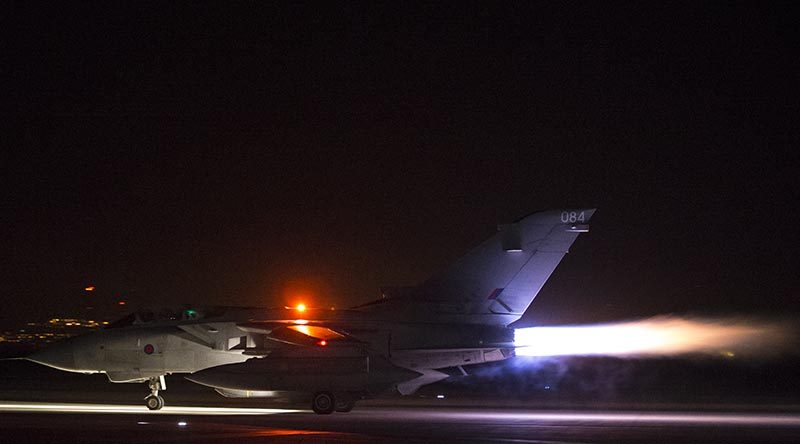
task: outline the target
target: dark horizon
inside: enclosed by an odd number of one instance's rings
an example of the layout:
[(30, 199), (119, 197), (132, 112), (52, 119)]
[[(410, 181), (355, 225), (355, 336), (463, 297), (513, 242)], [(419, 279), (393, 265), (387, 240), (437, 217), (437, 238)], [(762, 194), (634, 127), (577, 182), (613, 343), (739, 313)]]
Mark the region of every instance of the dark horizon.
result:
[(129, 305), (285, 305), (305, 293), (313, 305), (347, 307), (378, 298), (380, 286), (413, 285), (433, 274), (494, 232), (496, 225), (545, 208), (598, 207), (590, 233), (580, 237), (533, 304), (529, 320), (547, 324), (595, 322), (677, 313), (764, 315), (800, 312), (797, 219), (797, 15), (790, 4), (695, 3), (634, 8), (629, 4), (577, 5), (404, 5), (268, 6), (258, 12), (206, 6), (186, 9), (164, 4), (156, 11), (131, 5), (18, 7), (4, 19), (2, 175), (3, 203), (0, 296), (0, 326), (81, 307), (87, 285), (97, 286), (94, 297)]

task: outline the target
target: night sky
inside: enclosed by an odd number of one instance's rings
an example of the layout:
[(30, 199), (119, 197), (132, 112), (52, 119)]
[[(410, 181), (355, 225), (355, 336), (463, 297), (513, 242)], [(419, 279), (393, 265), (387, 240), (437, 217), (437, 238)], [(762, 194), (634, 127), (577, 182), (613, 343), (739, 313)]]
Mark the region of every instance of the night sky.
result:
[(431, 4), (275, 6), (254, 10), (237, 7), (103, 4), (7, 7), (0, 20), (0, 84), (2, 115), (0, 126), (0, 326), (77, 310), (85, 302), (84, 286), (95, 285), (95, 306), (126, 299), (129, 307), (178, 304), (285, 305), (305, 293), (313, 305), (345, 307), (377, 298), (381, 286), (414, 284), (429, 276), (493, 233), (497, 225), (541, 209), (597, 206), (591, 233), (581, 236), (531, 308), (530, 321), (553, 324), (621, 319), (666, 313), (743, 314), (800, 312), (798, 249), (798, 70), (800, 63), (799, 15), (787, 4), (691, 3), (663, 5), (595, 2)]

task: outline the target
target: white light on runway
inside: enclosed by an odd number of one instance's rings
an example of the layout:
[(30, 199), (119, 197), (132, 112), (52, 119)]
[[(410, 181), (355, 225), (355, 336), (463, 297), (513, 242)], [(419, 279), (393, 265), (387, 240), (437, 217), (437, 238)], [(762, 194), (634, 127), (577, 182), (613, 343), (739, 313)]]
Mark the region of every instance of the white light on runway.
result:
[(770, 426), (800, 427), (800, 415), (789, 413), (779, 413), (699, 412), (604, 412), (600, 411), (578, 412), (565, 411), (561, 412), (508, 412), (441, 412), (432, 411), (425, 414), (432, 418), (438, 417), (466, 421), (503, 421), (512, 420), (518, 423), (523, 421), (540, 422), (597, 424), (610, 423), (627, 424), (704, 425)]
[(0, 412), (32, 413), (36, 412), (45, 413), (95, 413), (128, 414), (205, 415), (266, 415), (301, 412), (303, 410), (255, 408), (209, 407), (190, 407), (168, 406), (156, 411), (150, 411), (145, 406), (129, 405), (82, 404), (33, 403), (19, 402), (2, 402), (0, 406)]

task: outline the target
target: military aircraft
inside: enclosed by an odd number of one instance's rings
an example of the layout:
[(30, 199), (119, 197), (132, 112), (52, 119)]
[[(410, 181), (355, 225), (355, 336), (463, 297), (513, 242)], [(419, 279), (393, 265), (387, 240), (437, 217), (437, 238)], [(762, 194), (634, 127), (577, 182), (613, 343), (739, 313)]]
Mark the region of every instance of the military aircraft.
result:
[(580, 233), (588, 232), (588, 223), (596, 209), (573, 209), (538, 212), (498, 228), (498, 232), (443, 271), (417, 286), (386, 289), (378, 300), (344, 310), (307, 308), (303, 306), (271, 308), (245, 307), (186, 308), (179, 310), (143, 310), (114, 322), (101, 330), (69, 339), (28, 356), (28, 360), (65, 371), (104, 374), (115, 383), (146, 382), (151, 390), (144, 403), (151, 411), (163, 408), (164, 400), (158, 392), (166, 389), (165, 375), (188, 373), (187, 380), (214, 388), (225, 397), (263, 397), (275, 391), (298, 391), (310, 393), (312, 410), (320, 414), (351, 411), (356, 401), (392, 388), (407, 396), (423, 386), (443, 379), (454, 373), (466, 374), (464, 366), (506, 359), (514, 355), (513, 322), (521, 317)]

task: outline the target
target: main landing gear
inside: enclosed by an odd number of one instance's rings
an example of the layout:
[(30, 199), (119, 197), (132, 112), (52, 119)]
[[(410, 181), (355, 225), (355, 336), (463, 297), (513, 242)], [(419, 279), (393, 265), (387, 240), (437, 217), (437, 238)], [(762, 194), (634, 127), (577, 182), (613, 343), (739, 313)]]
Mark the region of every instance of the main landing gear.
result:
[(349, 412), (354, 408), (357, 399), (353, 396), (345, 393), (340, 395), (336, 397), (335, 402), (335, 411), (344, 413)]
[(162, 375), (157, 378), (152, 376), (148, 381), (148, 386), (151, 392), (151, 394), (144, 398), (146, 406), (150, 410), (160, 410), (165, 404), (164, 398), (159, 395), (159, 390), (166, 390), (166, 387), (164, 375)]
[(321, 391), (314, 394), (312, 400), (312, 410), (318, 414), (329, 414), (335, 412), (349, 412), (354, 408), (356, 401), (356, 397), (349, 393), (334, 393), (326, 391)]

